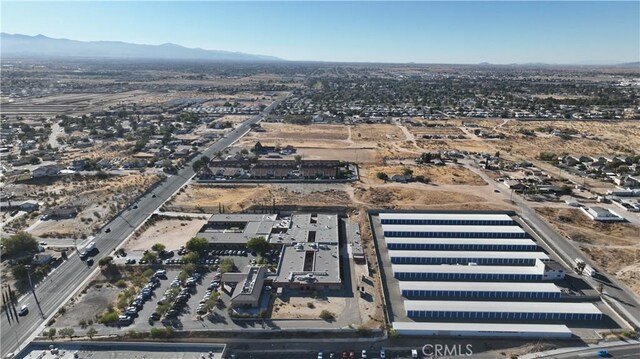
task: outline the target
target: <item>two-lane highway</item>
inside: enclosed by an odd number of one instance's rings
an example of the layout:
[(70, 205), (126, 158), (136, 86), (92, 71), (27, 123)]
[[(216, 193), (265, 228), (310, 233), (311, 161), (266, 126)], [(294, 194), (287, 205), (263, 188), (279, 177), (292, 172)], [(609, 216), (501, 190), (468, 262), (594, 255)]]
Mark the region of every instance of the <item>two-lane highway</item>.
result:
[[(136, 203), (139, 208), (126, 210), (109, 222), (100, 233), (96, 234), (94, 241), (99, 252), (93, 257), (95, 264), (91, 268), (76, 255), (71, 255), (68, 260), (57, 268), (42, 282), (36, 288), (36, 294), (45, 317), (40, 315), (33, 295), (29, 293), (20, 299), (17, 307), (27, 304), (29, 308), (29, 315), (19, 318), (20, 322), (9, 322), (4, 313), (0, 321), (0, 350), (2, 357), (21, 348), (32, 336), (37, 335), (47, 319), (54, 315), (57, 310), (80, 288), (85, 284), (93, 273), (98, 271), (97, 264), (99, 259), (110, 254), (133, 233), (135, 229), (139, 226), (167, 200), (192, 178), (194, 174), (192, 163), (203, 155), (210, 157), (228, 147), (247, 133), (262, 117), (267, 115), (283, 99), (279, 99), (264, 109), (261, 115), (252, 117), (240, 125), (190, 161), (176, 174), (170, 176), (151, 191), (138, 199)], [(105, 233), (108, 227), (110, 233)]]

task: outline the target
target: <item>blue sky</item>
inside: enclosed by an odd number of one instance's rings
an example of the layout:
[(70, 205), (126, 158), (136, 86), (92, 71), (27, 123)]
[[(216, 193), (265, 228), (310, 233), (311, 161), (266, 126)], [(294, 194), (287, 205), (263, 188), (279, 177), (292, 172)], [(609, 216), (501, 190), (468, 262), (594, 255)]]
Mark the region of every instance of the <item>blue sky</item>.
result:
[(446, 63), (516, 63), (537, 62), (560, 63), (609, 63), (640, 61), (640, 1), (612, 2), (479, 2), (265, 2), (149, 2), (51, 2), (3, 1), (1, 5), (1, 31), (6, 32), (84, 40), (112, 40), (148, 44), (174, 43), (189, 47), (197, 47), (277, 56), (289, 60)]

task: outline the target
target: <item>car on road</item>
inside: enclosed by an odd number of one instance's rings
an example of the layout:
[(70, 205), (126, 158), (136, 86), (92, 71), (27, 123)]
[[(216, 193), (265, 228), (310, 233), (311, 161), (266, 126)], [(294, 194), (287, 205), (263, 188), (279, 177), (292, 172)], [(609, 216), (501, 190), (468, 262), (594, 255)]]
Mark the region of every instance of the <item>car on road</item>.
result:
[(366, 359), (367, 358), (367, 354), (366, 350), (363, 349), (361, 353), (361, 357), (362, 359)]
[(88, 266), (92, 266), (94, 264), (94, 260), (90, 258), (90, 259), (87, 260), (86, 263)]
[(48, 243), (46, 241), (42, 241), (38, 243), (42, 246), (46, 246)]
[(134, 205), (133, 208), (133, 209), (137, 209), (138, 207), (138, 205)]
[(82, 260), (83, 260), (87, 259), (89, 255), (87, 251), (83, 251), (79, 254), (79, 258)]
[(595, 354), (599, 357), (609, 357), (611, 356), (608, 350), (600, 350)]
[(156, 195), (154, 194), (152, 194), (152, 198), (156, 198)]
[(386, 354), (384, 350), (382, 348), (380, 351), (380, 359), (386, 359)]
[(318, 351), (317, 358), (318, 359), (323, 359), (323, 353), (321, 350), (319, 353)]
[(106, 228), (105, 231), (105, 233), (110, 233), (111, 231), (111, 229), (110, 228)]
[(28, 314), (29, 310), (27, 305), (22, 305), (18, 313), (19, 316), (26, 316)]
[(418, 358), (418, 351), (416, 349), (412, 349), (411, 352), (411, 358)]
[(495, 194), (496, 193), (500, 193), (500, 190), (496, 189), (494, 189)]

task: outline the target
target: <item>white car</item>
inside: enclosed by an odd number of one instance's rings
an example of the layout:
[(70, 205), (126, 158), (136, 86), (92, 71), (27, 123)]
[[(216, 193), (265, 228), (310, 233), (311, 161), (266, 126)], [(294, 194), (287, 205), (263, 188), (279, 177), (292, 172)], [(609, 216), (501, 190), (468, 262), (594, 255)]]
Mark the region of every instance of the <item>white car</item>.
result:
[(382, 350), (384, 349), (380, 350), (380, 359), (384, 359), (386, 358), (386, 354), (384, 350)]

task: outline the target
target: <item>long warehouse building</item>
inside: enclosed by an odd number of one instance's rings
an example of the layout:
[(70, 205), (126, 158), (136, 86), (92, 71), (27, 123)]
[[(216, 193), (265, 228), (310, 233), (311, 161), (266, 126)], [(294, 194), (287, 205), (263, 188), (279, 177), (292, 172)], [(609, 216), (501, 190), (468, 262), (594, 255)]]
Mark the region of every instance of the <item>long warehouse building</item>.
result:
[(570, 329), (566, 325), (558, 324), (527, 324), (505, 323), (465, 323), (433, 322), (393, 322), (393, 328), (397, 334), (408, 336), (445, 336), (484, 337), (510, 337), (533, 338), (569, 338), (573, 335)]
[(514, 225), (514, 220), (506, 214), (477, 214), (472, 213), (468, 214), (452, 213), (380, 213), (379, 217), (382, 224), (431, 225)]
[(386, 237), (385, 239), (388, 250), (443, 250), (450, 251), (454, 250), (461, 251), (536, 251), (538, 248), (537, 244), (531, 239), (509, 239), (505, 238), (499, 239), (469, 238), (414, 238), (396, 237), (390, 238)]
[(402, 237), (435, 238), (528, 238), (526, 233), (520, 226), (505, 226), (471, 225), (462, 226), (452, 225), (384, 225), (383, 223), (382, 228), (385, 237)]
[(486, 251), (482, 252), (450, 251), (410, 251), (392, 250), (388, 252), (391, 263), (396, 264), (464, 264), (475, 263), (479, 265), (517, 265), (528, 266), (535, 265), (536, 260), (540, 260), (545, 261), (550, 259), (548, 255), (543, 252), (532, 251), (516, 252), (501, 251), (497, 252)]
[(414, 299), (424, 299), (432, 297), (445, 298), (467, 298), (490, 299), (515, 299), (532, 300), (536, 299), (553, 300), (560, 299), (562, 293), (559, 287), (552, 283), (511, 283), (489, 282), (419, 282), (411, 281), (405, 282), (399, 282), (400, 291), (403, 297)]
[(468, 280), (491, 281), (532, 281), (555, 280), (564, 278), (564, 270), (556, 266), (548, 266), (544, 262), (537, 260), (535, 266), (488, 266), (466, 265), (418, 265), (392, 264), (392, 270), (395, 278), (399, 280), (411, 280), (420, 281), (441, 280), (445, 281)]
[(440, 319), (472, 319), (543, 320), (586, 320), (590, 321), (602, 319), (602, 312), (591, 303), (538, 302), (498, 302), (476, 301), (404, 301), (406, 315), (411, 318)]

